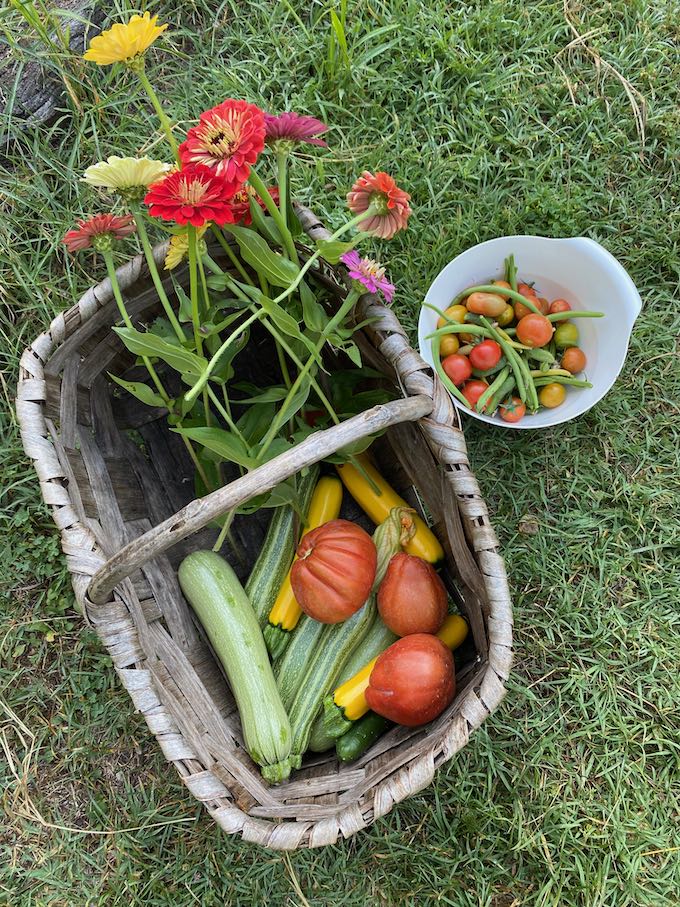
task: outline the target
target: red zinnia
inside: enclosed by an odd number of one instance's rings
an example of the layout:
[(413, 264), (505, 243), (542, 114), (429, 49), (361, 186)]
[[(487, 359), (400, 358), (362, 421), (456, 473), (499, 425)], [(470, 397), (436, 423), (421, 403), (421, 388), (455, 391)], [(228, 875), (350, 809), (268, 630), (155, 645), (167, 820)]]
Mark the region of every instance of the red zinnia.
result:
[(295, 142), (303, 142), (314, 145), (327, 146), (326, 142), (318, 138), (318, 135), (327, 131), (328, 126), (316, 118), (291, 112), (285, 112), (278, 115), (265, 114), (266, 134), (266, 139), (269, 144), (281, 140)]
[(230, 184), (230, 194), (234, 194), (248, 177), (250, 170), (264, 146), (265, 136), (265, 115), (258, 107), (241, 100), (228, 99), (219, 105), (201, 114), (198, 125), (189, 130), (186, 141), (180, 145), (179, 152), (183, 165), (200, 164), (216, 169), (217, 173)]
[[(250, 199), (254, 198), (261, 208), (265, 209), (264, 202), (255, 192), (250, 185), (246, 185), (236, 193), (230, 201), (231, 210), (234, 218), (234, 223), (243, 223), (246, 227), (252, 223), (252, 217), (250, 207)], [(269, 193), (278, 207), (279, 199), (279, 192), (278, 187), (269, 188)]]
[[(67, 232), (62, 240), (66, 245), (69, 252), (75, 252), (102, 244), (110, 246), (111, 239), (120, 239), (135, 233), (135, 227), (132, 216), (117, 216), (110, 214), (99, 214), (88, 220), (78, 221), (77, 228)], [(102, 238), (98, 244), (96, 240)], [(108, 244), (104, 237), (108, 237)]]
[(384, 239), (390, 239), (399, 231), (406, 228), (411, 211), (409, 204), (410, 195), (398, 187), (393, 178), (384, 172), (378, 172), (374, 175), (365, 170), (352, 187), (347, 196), (347, 203), (353, 213), (360, 214), (372, 206), (377, 212), (357, 225), (359, 229)]
[(199, 227), (210, 221), (220, 225), (235, 222), (230, 203), (233, 194), (229, 183), (217, 175), (216, 171), (206, 166), (194, 165), (170, 173), (162, 179), (150, 186), (144, 201), (148, 205), (151, 216), (173, 221), (179, 224), (190, 224)]

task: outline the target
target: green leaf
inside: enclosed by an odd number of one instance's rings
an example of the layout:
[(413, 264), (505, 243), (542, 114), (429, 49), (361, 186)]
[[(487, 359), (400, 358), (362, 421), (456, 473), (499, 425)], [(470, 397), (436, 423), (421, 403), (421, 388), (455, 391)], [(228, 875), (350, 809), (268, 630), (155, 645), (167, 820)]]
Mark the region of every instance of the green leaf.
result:
[[(262, 463), (266, 462), (291, 449), (291, 442), (286, 439), (281, 437), (277, 437), (272, 442), (263, 457), (258, 457), (258, 462)], [(251, 452), (253, 456), (257, 456), (257, 448), (253, 448)]]
[(235, 401), (239, 404), (249, 404), (262, 403), (277, 402), (286, 398), (287, 394), (287, 388), (282, 385), (278, 386), (273, 386), (266, 389), (260, 393), (252, 396)]
[(192, 321), (192, 309), (191, 300), (184, 290), (178, 283), (174, 282), (175, 293), (179, 301), (179, 305), (178, 320), (183, 323), (190, 322)]
[(248, 469), (254, 468), (258, 463), (250, 456), (246, 447), (238, 436), (227, 430), (212, 427), (182, 428), (173, 429), (180, 434), (200, 444), (205, 448), (216, 454), (223, 460), (236, 463)]
[(356, 238), (350, 241), (343, 241), (335, 240), (331, 241), (325, 240), (317, 240), (316, 244), (322, 258), (329, 263), (334, 265), (339, 263), (341, 256), (347, 252), (352, 250), (361, 238), (360, 233)]
[(165, 403), (158, 393), (142, 382), (132, 382), (126, 381), (110, 373), (108, 373), (112, 380), (146, 405), (156, 407), (164, 407)]
[(136, 330), (125, 327), (114, 327), (113, 331), (119, 335), (128, 349), (137, 355), (156, 357), (160, 358), (177, 371), (197, 379), (207, 367), (207, 360), (181, 347), (170, 343), (152, 333), (142, 333)]
[(303, 280), (299, 287), (304, 322), (309, 329), (317, 333), (321, 333), (325, 327), (328, 321), (328, 317), (323, 307), (317, 300), (313, 292)]
[(282, 426), (299, 411), (305, 403), (309, 395), (311, 388), (311, 383), (306, 376), (301, 386), (294, 395), (288, 404), (281, 409), (279, 417)]
[(273, 285), (281, 287), (288, 287), (296, 277), (299, 272), (298, 266), (278, 253), (274, 252), (260, 235), (252, 230), (234, 225), (229, 225), (224, 228), (232, 233), (239, 245), (242, 257), (249, 264), (262, 276), (263, 276)]
[(237, 421), (237, 425), (241, 433), (245, 438), (248, 444), (254, 445), (260, 442), (270, 427), (274, 418), (275, 411), (275, 407), (274, 403), (261, 403), (251, 405)]

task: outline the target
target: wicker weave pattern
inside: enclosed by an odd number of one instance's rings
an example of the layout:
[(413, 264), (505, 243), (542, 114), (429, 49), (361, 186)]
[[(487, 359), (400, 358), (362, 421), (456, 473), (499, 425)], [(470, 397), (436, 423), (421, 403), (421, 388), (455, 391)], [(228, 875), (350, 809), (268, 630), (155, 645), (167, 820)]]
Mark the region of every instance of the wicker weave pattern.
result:
[[(370, 329), (364, 329), (363, 353), (394, 376), (408, 397), (429, 397), (433, 405), (417, 424), (405, 422), (389, 430), (386, 444), (398, 469), (414, 483), (432, 514), (449, 559), (449, 567), (463, 592), (478, 658), (459, 676), (459, 692), (452, 706), (426, 729), (394, 728), (354, 765), (339, 767), (333, 755), (318, 756), (284, 785), (269, 788), (243, 749), (239, 721), (231, 695), (183, 600), (170, 557), (181, 557), (181, 549), (156, 557), (118, 585), (106, 602), (94, 605), (86, 595), (91, 578), (117, 550), (171, 515), (187, 502), (187, 490), (177, 476), (190, 470), (175, 450), (176, 461), (165, 460), (168, 442), (155, 434), (157, 423), (138, 423), (153, 456), (148, 460), (117, 425), (105, 372), (120, 367), (126, 356), (110, 327), (118, 318), (108, 279), (89, 290), (75, 306), (58, 316), (22, 356), (17, 406), (25, 452), (34, 462), (44, 500), (52, 509), (77, 598), (110, 654), (119, 677), (156, 738), (167, 760), (173, 762), (187, 787), (225, 831), (275, 849), (322, 846), (353, 834), (431, 783), (436, 768), (465, 746), (471, 733), (501, 701), (512, 660), (512, 614), (504, 567), (485, 505), (468, 462), (464, 438), (451, 399), (409, 342), (395, 315), (368, 296), (361, 301), (360, 319), (373, 318)], [(134, 320), (152, 310), (155, 300), (144, 261), (138, 257), (119, 270), (118, 277)], [(299, 209), (306, 231), (314, 238), (328, 235), (309, 211)], [(166, 248), (158, 247), (154, 254), (160, 263)], [(199, 535), (189, 541), (199, 547)]]

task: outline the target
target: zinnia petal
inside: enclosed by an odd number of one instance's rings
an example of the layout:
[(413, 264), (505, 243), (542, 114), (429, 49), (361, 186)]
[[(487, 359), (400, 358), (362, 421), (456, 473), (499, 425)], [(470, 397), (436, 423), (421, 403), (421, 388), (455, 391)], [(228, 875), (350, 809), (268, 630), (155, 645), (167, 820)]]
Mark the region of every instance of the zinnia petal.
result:
[(88, 50), (84, 53), (84, 59), (102, 66), (110, 65), (117, 62), (127, 62), (144, 53), (157, 37), (167, 29), (169, 25), (156, 26), (158, 16), (151, 17), (149, 12), (145, 12), (142, 16), (133, 15), (128, 23), (117, 23), (91, 40)]
[(372, 206), (377, 212), (358, 224), (359, 229), (389, 240), (399, 231), (406, 228), (411, 209), (409, 205), (410, 195), (398, 187), (393, 178), (384, 172), (378, 172), (374, 175), (369, 171), (364, 171), (354, 184), (347, 196), (348, 206), (353, 213), (360, 214)]

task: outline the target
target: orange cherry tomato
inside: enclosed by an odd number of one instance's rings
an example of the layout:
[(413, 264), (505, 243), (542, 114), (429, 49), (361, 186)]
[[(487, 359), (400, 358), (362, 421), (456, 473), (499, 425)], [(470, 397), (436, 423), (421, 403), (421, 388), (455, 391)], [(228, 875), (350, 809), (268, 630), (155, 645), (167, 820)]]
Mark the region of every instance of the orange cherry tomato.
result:
[(494, 318), (498, 316), (505, 310), (506, 302), (503, 296), (490, 293), (476, 292), (467, 297), (466, 304), (469, 312)]
[(499, 411), (501, 419), (506, 422), (511, 423), (519, 422), (524, 416), (526, 412), (526, 407), (519, 397), (513, 396), (499, 407)]
[(454, 385), (459, 386), (463, 384), (470, 376), (472, 372), (472, 367), (467, 357), (456, 353), (448, 356), (441, 363), (443, 369)]
[(459, 348), (459, 342), (458, 337), (454, 334), (448, 334), (441, 337), (440, 342), (440, 358), (445, 358), (450, 355), (457, 353)]
[(549, 314), (554, 314), (572, 310), (571, 309), (571, 305), (566, 299), (558, 298), (553, 301), (550, 305)]
[(554, 329), (552, 324), (545, 316), (537, 314), (531, 313), (522, 318), (518, 323), (516, 336), (519, 342), (533, 348), (545, 346), (550, 340), (553, 334)]
[[(510, 284), (506, 281), (502, 280), (494, 280), (492, 285), (507, 289), (512, 289)], [(499, 297), (507, 302), (509, 298), (506, 294)]]
[[(522, 283), (518, 285), (518, 291), (521, 295), (530, 300), (539, 311), (543, 311), (542, 306), (535, 290), (527, 284)], [(514, 311), (517, 321), (534, 311), (520, 302), (514, 302)]]
[(569, 347), (564, 351), (560, 364), (562, 368), (567, 370), (573, 374), (581, 372), (585, 369), (586, 363), (586, 356), (580, 348), (576, 347)]
[(542, 314), (547, 315), (550, 309), (550, 304), (547, 298), (543, 297), (538, 297), (538, 307)]
[(543, 386), (538, 395), (539, 401), (541, 405), (547, 408), (554, 408), (563, 403), (566, 396), (565, 386), (556, 382)]

